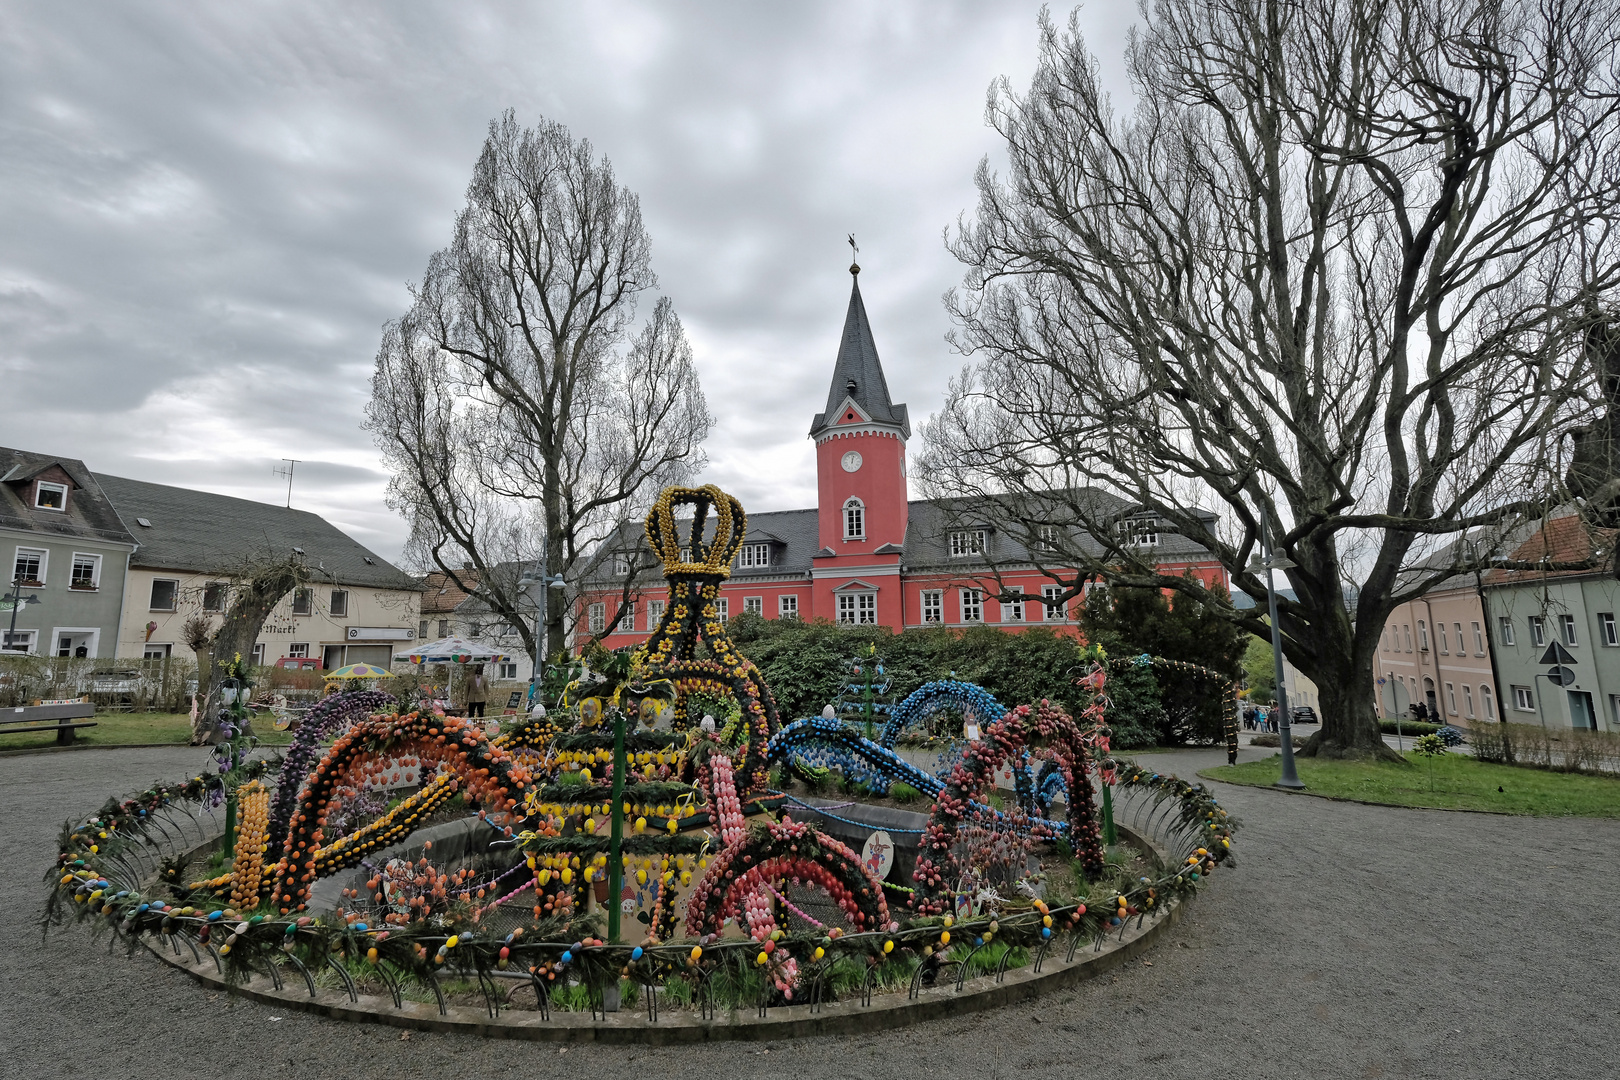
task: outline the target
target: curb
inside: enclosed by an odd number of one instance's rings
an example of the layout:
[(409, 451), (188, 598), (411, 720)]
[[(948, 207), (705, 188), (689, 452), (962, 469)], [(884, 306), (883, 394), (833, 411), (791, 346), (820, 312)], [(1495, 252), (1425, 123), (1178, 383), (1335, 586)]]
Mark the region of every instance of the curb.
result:
[(1073, 963), (1064, 963), (1058, 948), (1046, 957), (1047, 970), (1036, 975), (1029, 967), (1007, 972), (999, 983), (990, 974), (969, 981), (960, 994), (948, 978), (944, 985), (921, 990), (915, 1001), (898, 993), (874, 996), (871, 1007), (861, 1007), (858, 999), (828, 1003), (815, 1014), (807, 1004), (774, 1008), (765, 1019), (740, 1011), (720, 1020), (704, 1021), (690, 1012), (670, 1013), (655, 1024), (633, 1009), (595, 1022), (588, 1013), (555, 1011), (548, 1022), (535, 1011), (514, 1011), (493, 1019), (481, 1008), (451, 1005), (443, 1016), (434, 1005), (410, 1002), (395, 1010), (390, 998), (362, 995), (352, 1002), (344, 992), (318, 989), (312, 998), (300, 986), (278, 990), (268, 976), (256, 974), (245, 984), (231, 985), (219, 972), (206, 970), (212, 955), (195, 964), (163, 953), (150, 942), (142, 942), (155, 957), (205, 985), (265, 1004), (331, 1018), (410, 1029), (533, 1041), (665, 1045), (726, 1041), (769, 1041), (825, 1035), (867, 1033), (937, 1019), (960, 1016), (1027, 1000), (1113, 971), (1152, 947), (1182, 916), (1186, 901), (1178, 901), (1152, 924), (1103, 946), (1101, 952), (1082, 949)]
[[(140, 744), (79, 744), (67, 746), (48, 746), (0, 750), (0, 759), (43, 754), (66, 753), (84, 751), (150, 749), (172, 749), (203, 750), (208, 748), (203, 746), (194, 746), (188, 743), (144, 743)], [(284, 748), (290, 744), (260, 742), (258, 748), (275, 750)]]
[(1612, 820), (1590, 815), (1541, 815), (1477, 808), (1416, 806), (1330, 795), (1307, 790), (1295, 790), (1268, 785), (1249, 784), (1207, 775), (1207, 770), (1201, 770), (1196, 775), (1202, 780), (1256, 790), (1276, 791), (1283, 794), (1309, 797), (1341, 803), (1446, 813), (1470, 813), (1531, 819), (1551, 818), (1562, 819), (1582, 818), (1592, 820)]

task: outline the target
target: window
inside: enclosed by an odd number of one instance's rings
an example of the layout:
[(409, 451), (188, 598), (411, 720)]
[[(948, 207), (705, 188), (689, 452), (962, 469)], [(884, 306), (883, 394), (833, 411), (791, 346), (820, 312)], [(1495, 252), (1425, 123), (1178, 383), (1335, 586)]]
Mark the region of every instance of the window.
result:
[(738, 567), (764, 567), (769, 565), (769, 543), (753, 543), (743, 545), (739, 550), (737, 561)]
[(45, 584), (48, 560), (48, 551), (44, 549), (37, 549), (18, 547), (15, 554), (13, 580), (24, 586), (39, 587)]
[(1066, 617), (1064, 607), (1061, 599), (1064, 591), (1063, 587), (1059, 585), (1047, 585), (1043, 587), (1044, 611), (1044, 618), (1048, 621), (1063, 621)]
[(1531, 633), (1532, 645), (1541, 646), (1546, 643), (1544, 618), (1540, 616), (1529, 616), (1528, 621)]
[(204, 586), (201, 603), (203, 610), (213, 612), (223, 611), (224, 607), (227, 587), (225, 583), (211, 582)]
[(1614, 613), (1599, 613), (1598, 618), (1603, 644), (1611, 647), (1620, 645), (1620, 631), (1616, 625)]
[(1524, 686), (1515, 685), (1511, 687), (1514, 698), (1514, 706), (1517, 711), (1534, 712), (1535, 708), (1532, 688)]
[(8, 631), (0, 628), (0, 651), (31, 654), (34, 650), (36, 631), (32, 630), (26, 630)]
[(292, 614), (306, 616), (312, 614), (313, 604), (313, 591), (308, 588), (294, 589), (292, 600)]
[(987, 530), (961, 530), (949, 533), (949, 554), (953, 557), (964, 557), (983, 554), (987, 547)]
[(289, 658), (301, 659), (309, 657), (309, 643), (294, 642), (288, 645), (286, 655)]
[(518, 666), (516, 662), (502, 662), (497, 665), (497, 678), (502, 681), (512, 681), (518, 678), (517, 670)]
[(1565, 644), (1572, 646), (1578, 646), (1576, 627), (1576, 620), (1573, 614), (1560, 614), (1559, 619)]
[(631, 555), (624, 553), (613, 554), (612, 563), (612, 574), (616, 577), (624, 577), (630, 575), (632, 568)]
[(68, 487), (61, 484), (43, 481), (38, 481), (36, 485), (36, 491), (34, 504), (36, 508), (60, 511), (65, 511)]
[[(1024, 604), (1021, 600), (1008, 602), (1004, 600), (1000, 605), (1000, 616), (1002, 622), (1024, 622)], [(1022, 595), (1022, 587), (1017, 588), (1008, 588), (1006, 592)]]
[(1121, 543), (1125, 546), (1138, 547), (1149, 547), (1156, 546), (1158, 542), (1157, 519), (1149, 517), (1122, 519), (1116, 526), (1116, 531)]
[(151, 589), (149, 609), (153, 611), (164, 611), (171, 612), (175, 611), (179, 587), (179, 580), (169, 579), (154, 579), (151, 584)]
[(1423, 620), (1418, 620), (1418, 646), (1420, 651), (1429, 651), (1430, 647), (1426, 622)]
[(427, 640), (428, 634), (429, 621), (425, 619), (419, 621), (418, 634), (418, 638), (422, 640)]
[(1481, 656), (1485, 655), (1485, 645), (1482, 633), (1481, 624), (1477, 621), (1473, 621), (1472, 626), (1474, 641), (1474, 651), (1476, 656)]
[(589, 632), (594, 635), (601, 635), (605, 629), (605, 603), (598, 602), (590, 604), (587, 609), (587, 622)]
[(982, 621), (982, 591), (977, 589), (961, 589), (960, 594), (961, 618), (962, 622), (977, 622)]
[(1403, 628), (1405, 641), (1405, 651), (1410, 654), (1413, 650), (1413, 645), (1410, 624), (1403, 624)]
[(657, 629), (663, 618), (665, 601), (649, 601), (647, 608), (648, 613), (647, 630), (652, 631)]
[(844, 540), (850, 540), (865, 539), (864, 516), (864, 506), (859, 499), (852, 498), (844, 504), (843, 512), (844, 518)]
[(99, 586), (99, 574), (101, 559), (100, 555), (73, 553), (70, 580), (70, 588), (84, 590), (93, 590)]
[(1504, 616), (1499, 618), (1499, 634), (1501, 643), (1505, 645), (1511, 646), (1515, 644), (1514, 630), (1511, 618)]
[(763, 602), (762, 597), (746, 597), (744, 600), (744, 613), (747, 614), (762, 617), (763, 609)]
[(1061, 533), (1059, 526), (1052, 524), (1043, 524), (1038, 527), (1037, 534), (1037, 550), (1049, 552), (1058, 550)]
[(632, 600), (624, 603), (621, 607), (619, 617), (616, 623), (616, 629), (622, 632), (633, 632), (635, 628), (636, 602)]
[(172, 652), (172, 645), (165, 643), (145, 643), (143, 650), (143, 659), (150, 660), (159, 660), (168, 659)]
[(842, 593), (838, 595), (838, 623), (847, 625), (876, 623), (876, 593), (863, 592), (861, 593)]
[(1448, 682), (1445, 685), (1447, 700), (1447, 710), (1450, 715), (1457, 715), (1458, 711), (1455, 690), (1452, 683)]
[(266, 651), (266, 647), (264, 643), (256, 643), (252, 649), (251, 658), (251, 664), (254, 666), (264, 666)]
[(943, 592), (939, 590), (923, 590), (920, 595), (921, 603), (921, 617), (923, 623), (943, 623)]
[(440, 619), (437, 623), (437, 637), (442, 639), (449, 636), (449, 623), (448, 619)]
[(1436, 626), (1438, 640), (1439, 652), (1443, 654), (1449, 654), (1449, 640), (1445, 622), (1438, 622)]
[(335, 618), (348, 616), (348, 608), (349, 594), (347, 590), (339, 590), (333, 589), (330, 594), (329, 603), (329, 614)]
[(1467, 650), (1465, 642), (1462, 623), (1453, 623), (1456, 635), (1456, 652), (1458, 656), (1466, 655)]
[(780, 618), (797, 618), (799, 613), (798, 608), (798, 598), (796, 594), (787, 594), (779, 596), (778, 602)]
[(729, 598), (721, 597), (715, 601), (716, 611), (719, 622), (723, 625), (727, 623), (729, 618)]

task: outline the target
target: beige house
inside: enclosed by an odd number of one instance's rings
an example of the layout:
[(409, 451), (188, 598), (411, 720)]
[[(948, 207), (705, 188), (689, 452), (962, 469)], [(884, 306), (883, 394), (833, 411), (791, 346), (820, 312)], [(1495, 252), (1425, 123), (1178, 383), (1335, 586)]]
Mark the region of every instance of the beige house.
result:
[(420, 584), (315, 514), (237, 498), (98, 474), (96, 478), (139, 544), (126, 575), (116, 654), (121, 657), (190, 656), (184, 628), (187, 620), (200, 615), (216, 625), (230, 602), (231, 587), (253, 562), (297, 552), (311, 570), (311, 584), (285, 597), (265, 622), (251, 661), (263, 665), (290, 658), (308, 660), (327, 670), (358, 662), (389, 666), (395, 650), (415, 641), (419, 622)]
[(1471, 719), (1496, 720), (1499, 716), (1486, 635), (1488, 626), (1472, 576), (1460, 575), (1447, 579), (1420, 598), (1398, 606), (1387, 619), (1380, 642), (1376, 672), (1381, 708), (1384, 715), (1406, 714), (1411, 704), (1422, 703), (1439, 722), (1459, 724)]

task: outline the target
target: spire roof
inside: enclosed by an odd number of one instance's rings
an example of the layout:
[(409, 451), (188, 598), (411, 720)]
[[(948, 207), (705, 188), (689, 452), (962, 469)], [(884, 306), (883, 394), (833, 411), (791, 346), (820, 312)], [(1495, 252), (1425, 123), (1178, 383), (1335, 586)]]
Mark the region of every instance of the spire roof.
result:
[(852, 266), (852, 291), (825, 410), (814, 417), (810, 433), (812, 438), (834, 424), (846, 400), (850, 400), (874, 422), (898, 426), (910, 437), (909, 417), (906, 405), (892, 403), (858, 284), (859, 266)]

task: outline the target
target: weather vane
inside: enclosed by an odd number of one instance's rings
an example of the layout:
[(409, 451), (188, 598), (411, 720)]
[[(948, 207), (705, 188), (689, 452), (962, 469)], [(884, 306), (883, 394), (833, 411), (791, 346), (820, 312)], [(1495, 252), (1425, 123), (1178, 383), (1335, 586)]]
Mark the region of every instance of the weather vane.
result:
[(848, 242), (852, 249), (852, 263), (850, 269), (851, 274), (857, 274), (861, 271), (858, 262), (858, 246), (853, 234), (848, 234)]

